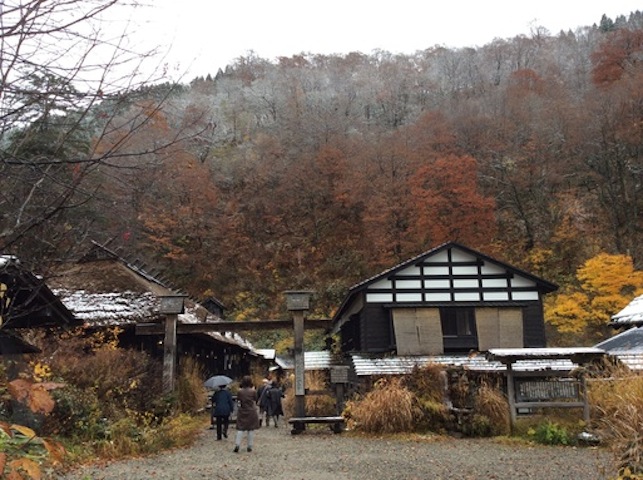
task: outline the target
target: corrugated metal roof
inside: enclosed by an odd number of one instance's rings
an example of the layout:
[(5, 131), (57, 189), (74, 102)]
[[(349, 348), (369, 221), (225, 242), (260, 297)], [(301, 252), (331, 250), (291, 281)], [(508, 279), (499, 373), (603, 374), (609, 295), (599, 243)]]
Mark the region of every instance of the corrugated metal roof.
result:
[(612, 337), (596, 345), (596, 347), (600, 348), (612, 354), (620, 353), (629, 354), (643, 354), (643, 327), (633, 327)]
[[(412, 372), (413, 368), (426, 366), (430, 364), (436, 364), (444, 366), (461, 367), (476, 371), (487, 372), (502, 372), (507, 369), (501, 362), (487, 360), (484, 355), (464, 356), (460, 355), (416, 356), (379, 357), (360, 354), (353, 354), (352, 359), (356, 375), (361, 376), (406, 374)], [(516, 362), (513, 367), (515, 371), (545, 371), (549, 370), (560, 371), (570, 371), (578, 366), (567, 359), (555, 359), (553, 360), (524, 360)]]
[(542, 359), (569, 358), (580, 355), (599, 355), (604, 354), (604, 350), (596, 347), (561, 347), (557, 348), (493, 348), (488, 351), (488, 356), (493, 359)]
[[(333, 365), (334, 365), (332, 353), (329, 351), (311, 351), (307, 352), (304, 352), (304, 364), (305, 370), (324, 370), (328, 369)], [(277, 356), (275, 360), (278, 365), (285, 370), (294, 370), (294, 358), (292, 357)]]
[(611, 317), (611, 324), (616, 326), (627, 325), (643, 325), (643, 295), (640, 295), (632, 300), (626, 307), (616, 314)]
[(620, 360), (625, 365), (632, 370), (639, 371), (643, 371), (643, 353), (617, 353), (610, 354), (612, 355)]

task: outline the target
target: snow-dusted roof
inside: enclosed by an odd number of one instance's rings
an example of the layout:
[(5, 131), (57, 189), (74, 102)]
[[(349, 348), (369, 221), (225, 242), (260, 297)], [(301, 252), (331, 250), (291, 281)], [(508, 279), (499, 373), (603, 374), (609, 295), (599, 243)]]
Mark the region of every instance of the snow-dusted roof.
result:
[(269, 360), (275, 360), (276, 356), (276, 350), (274, 349), (256, 349), (256, 352), (260, 355)]
[(611, 317), (611, 325), (616, 326), (639, 325), (643, 325), (643, 295), (640, 295), (632, 300), (628, 305), (619, 312)]
[(78, 318), (93, 326), (111, 326), (133, 324), (143, 321), (150, 321), (159, 317), (158, 310), (158, 297), (151, 293), (136, 293), (131, 291), (102, 293), (91, 293), (84, 290), (73, 291), (64, 289), (56, 289), (52, 292), (60, 298), (63, 304)]
[(597, 348), (602, 348), (610, 355), (615, 357), (632, 370), (640, 371), (643, 370), (643, 327), (633, 327), (629, 329), (603, 341), (596, 345)]
[[(328, 351), (309, 351), (304, 353), (304, 370), (325, 370), (330, 368), (333, 364), (332, 354)], [(294, 358), (290, 357), (276, 356), (275, 361), (279, 366), (285, 370), (294, 370)]]
[[(488, 360), (482, 354), (466, 356), (460, 355), (410, 356), (379, 357), (371, 355), (353, 354), (352, 359), (355, 371), (358, 376), (391, 375), (398, 375), (411, 373), (414, 368), (435, 364), (447, 367), (460, 367), (479, 372), (506, 372), (506, 366), (498, 361)], [(551, 359), (549, 360), (524, 360), (514, 363), (513, 367), (514, 371), (536, 371), (545, 373), (549, 371), (570, 371), (578, 366), (568, 359)]]
[(9, 265), (13, 264), (18, 265), (19, 261), (17, 257), (12, 255), (0, 255), (0, 268), (3, 268)]
[(643, 371), (643, 353), (627, 353), (615, 352), (610, 354), (617, 358), (619, 360), (631, 370), (638, 371)]
[(621, 353), (636, 354), (643, 354), (643, 327), (633, 327), (629, 329), (603, 341), (595, 346), (604, 350), (611, 354)]
[[(138, 293), (129, 291), (104, 293), (90, 293), (84, 290), (74, 291), (58, 289), (53, 292), (58, 296), (66, 307), (79, 319), (84, 321), (86, 325), (94, 327), (119, 326), (130, 326), (142, 322), (150, 322), (161, 319), (159, 312), (159, 297), (151, 292)], [(208, 323), (218, 319), (194, 302), (186, 302), (184, 313), (178, 315), (178, 322), (187, 324)], [(217, 333), (213, 331), (206, 334), (221, 342), (239, 346), (254, 352), (254, 347), (245, 339), (236, 333), (222, 331)]]
[(574, 356), (585, 355), (601, 355), (605, 353), (602, 349), (595, 347), (562, 347), (560, 348), (495, 348), (488, 351), (488, 356), (493, 359), (505, 358), (508, 359), (543, 359), (570, 358)]

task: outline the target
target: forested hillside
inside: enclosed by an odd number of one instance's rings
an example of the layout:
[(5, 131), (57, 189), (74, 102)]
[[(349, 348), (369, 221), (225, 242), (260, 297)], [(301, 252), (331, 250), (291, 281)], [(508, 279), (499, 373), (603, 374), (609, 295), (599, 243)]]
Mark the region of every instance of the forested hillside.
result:
[[(165, 276), (197, 298), (213, 295), (223, 301), (233, 318), (274, 318), (283, 312), (281, 291), (303, 287), (314, 290), (316, 314), (329, 316), (352, 284), (446, 241), (455, 240), (562, 285), (573, 281), (576, 270), (587, 260), (601, 253), (630, 254), (639, 269), (643, 263), (642, 226), (643, 186), (643, 13), (637, 12), (612, 20), (605, 17), (590, 27), (555, 34), (536, 28), (530, 36), (496, 40), (479, 48), (455, 49), (435, 47), (402, 56), (379, 52), (338, 55), (305, 54), (273, 61), (250, 54), (210, 77), (193, 79), (189, 84), (146, 86), (125, 97), (116, 93), (102, 96), (75, 125), (84, 124), (83, 135), (71, 136), (64, 120), (71, 117), (33, 108), (33, 123), (16, 129), (3, 141), (12, 158), (29, 159), (45, 155), (110, 159), (88, 167), (82, 162), (66, 162), (39, 187), (39, 195), (61, 195), (60, 178), (74, 185), (74, 195), (66, 197), (51, 214), (24, 230), (16, 229), (16, 205), (33, 193), (29, 180), (1, 180), (4, 191), (15, 191), (14, 208), (3, 207), (0, 248), (38, 262), (54, 262), (74, 255), (89, 237), (164, 271)], [(45, 139), (66, 135), (68, 148), (49, 151)]]

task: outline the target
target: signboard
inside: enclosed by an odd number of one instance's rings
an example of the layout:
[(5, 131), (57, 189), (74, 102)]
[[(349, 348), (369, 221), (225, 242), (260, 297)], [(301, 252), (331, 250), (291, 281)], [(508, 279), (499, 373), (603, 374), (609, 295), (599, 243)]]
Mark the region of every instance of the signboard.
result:
[(348, 378), (349, 366), (333, 366), (330, 370), (330, 379), (331, 383), (336, 384), (341, 384), (348, 383)]
[(516, 387), (516, 398), (518, 402), (531, 402), (546, 401), (569, 400), (576, 400), (580, 398), (578, 382), (574, 379), (558, 380), (519, 380), (517, 379), (515, 383)]

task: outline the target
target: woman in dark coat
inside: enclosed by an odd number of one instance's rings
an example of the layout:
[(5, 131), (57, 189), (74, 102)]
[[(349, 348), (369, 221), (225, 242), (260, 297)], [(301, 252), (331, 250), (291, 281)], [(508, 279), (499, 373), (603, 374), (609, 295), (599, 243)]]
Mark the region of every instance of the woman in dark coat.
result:
[(223, 435), (226, 439), (227, 437), (230, 416), (234, 409), (234, 403), (232, 395), (226, 388), (226, 386), (221, 386), (212, 396), (212, 400), (213, 416), (216, 420), (217, 440), (221, 440)]
[[(284, 414), (282, 404), (282, 398), (285, 396), (277, 381), (274, 381), (265, 394), (266, 396), (266, 419), (273, 417), (274, 426), (278, 428), (278, 420), (280, 416)], [(265, 424), (268, 425), (268, 419)]]
[(251, 452), (253, 447), (254, 439), (254, 431), (259, 428), (259, 417), (256, 404), (257, 400), (257, 395), (252, 383), (251, 376), (244, 376), (241, 382), (240, 389), (237, 394), (237, 399), (239, 406), (237, 413), (237, 432), (234, 451), (235, 453), (239, 451), (240, 445), (245, 432), (247, 435), (247, 451)]

